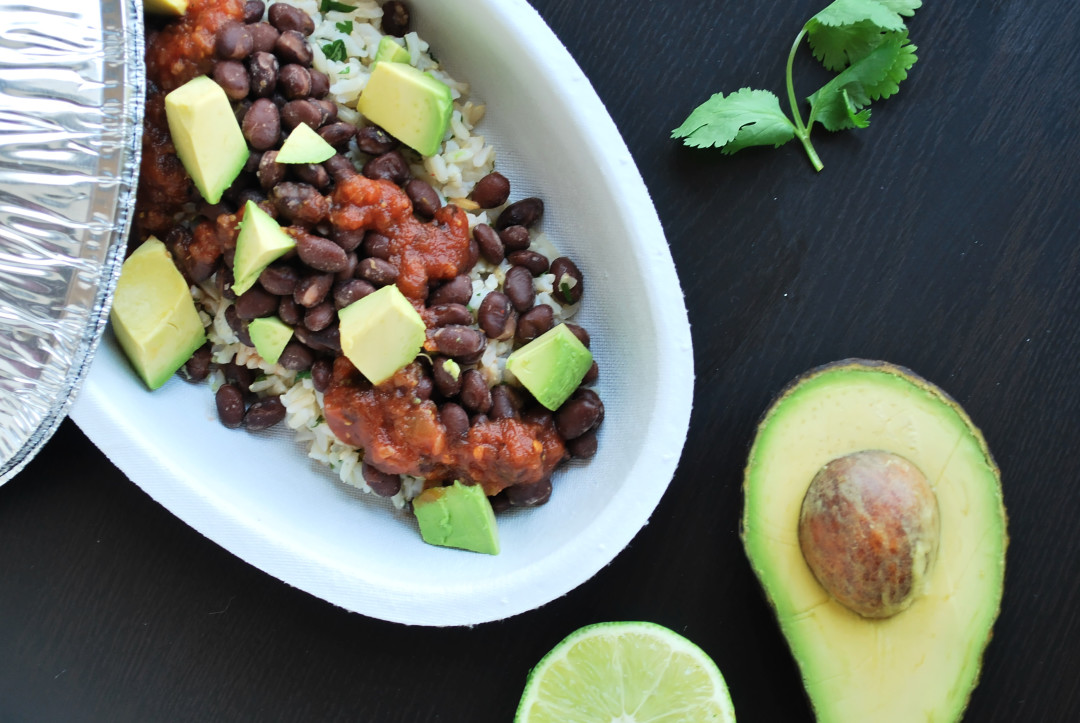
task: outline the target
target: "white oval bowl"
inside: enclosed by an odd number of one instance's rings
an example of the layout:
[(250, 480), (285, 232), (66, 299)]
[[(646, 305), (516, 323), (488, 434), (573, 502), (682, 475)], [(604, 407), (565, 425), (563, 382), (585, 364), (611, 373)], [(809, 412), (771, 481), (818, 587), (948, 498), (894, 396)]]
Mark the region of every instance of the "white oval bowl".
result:
[(544, 232), (583, 270), (586, 288), (578, 321), (589, 330), (601, 374), (597, 389), (607, 409), (598, 452), (591, 461), (567, 464), (555, 474), (552, 501), (539, 508), (500, 515), (501, 554), (493, 557), (423, 544), (414, 520), (384, 500), (341, 484), (333, 472), (310, 461), (285, 430), (253, 434), (220, 426), (209, 387), (173, 379), (155, 393), (148, 392), (133, 374), (111, 334), (107, 334), (71, 415), (85, 433), (131, 479), (182, 520), (235, 555), (287, 583), (347, 609), (381, 619), (421, 625), (468, 625), (507, 617), (541, 606), (580, 585), (613, 559), (647, 521), (674, 474), (689, 422), (693, 381), (691, 337), (682, 294), (661, 226), (639, 173), (610, 116), (576, 63), (535, 11), (521, 0), (412, 0), (416, 28), (454, 76), (472, 83), (472, 96), (488, 105), (488, 115), (476, 131), (490, 137), (497, 149), (496, 167), (512, 179), (512, 200), (536, 194), (545, 200)]

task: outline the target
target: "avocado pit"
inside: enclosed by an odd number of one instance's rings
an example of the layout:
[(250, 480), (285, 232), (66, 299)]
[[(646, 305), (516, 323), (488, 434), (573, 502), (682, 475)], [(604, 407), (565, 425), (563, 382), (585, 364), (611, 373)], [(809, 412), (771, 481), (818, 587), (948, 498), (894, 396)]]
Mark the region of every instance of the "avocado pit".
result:
[(799, 523), (799, 541), (804, 558), (818, 581), (833, 598), (849, 609), (867, 618), (888, 618), (906, 609), (917, 597), (936, 556), (940, 534), (940, 523), (936, 496), (922, 472), (904, 457), (882, 450), (866, 450), (833, 459), (821, 468), (814, 477), (802, 502)]

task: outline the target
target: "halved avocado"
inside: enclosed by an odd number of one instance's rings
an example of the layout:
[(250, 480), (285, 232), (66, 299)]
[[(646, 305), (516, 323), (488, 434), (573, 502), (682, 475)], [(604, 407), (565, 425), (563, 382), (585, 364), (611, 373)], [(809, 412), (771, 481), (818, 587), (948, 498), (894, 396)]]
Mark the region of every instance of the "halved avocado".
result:
[[(999, 471), (983, 437), (962, 408), (937, 387), (904, 368), (881, 362), (851, 359), (814, 369), (790, 384), (770, 406), (758, 428), (745, 471), (742, 539), (749, 561), (775, 611), (819, 721), (959, 721), (974, 687), (1002, 598), (1007, 533)], [(844, 606), (821, 585), (806, 561), (800, 543), (800, 513), (811, 482), (828, 463), (867, 450), (880, 450), (906, 459), (922, 471), (936, 498), (940, 522), (936, 557), (907, 607), (887, 617), (866, 617)]]

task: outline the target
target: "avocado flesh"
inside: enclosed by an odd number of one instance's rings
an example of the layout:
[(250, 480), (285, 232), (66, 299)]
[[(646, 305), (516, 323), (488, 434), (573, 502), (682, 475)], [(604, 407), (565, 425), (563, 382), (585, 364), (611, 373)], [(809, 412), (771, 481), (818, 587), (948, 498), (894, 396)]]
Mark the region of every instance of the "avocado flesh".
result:
[[(999, 609), (1003, 589), (1006, 522), (998, 471), (982, 436), (961, 408), (936, 387), (901, 367), (851, 359), (812, 371), (794, 384), (769, 409), (759, 427), (749, 456), (744, 483), (743, 543), (752, 566), (778, 618), (819, 721), (954, 721), (960, 718), (977, 681), (982, 656)], [(866, 449), (881, 449), (906, 457), (924, 472), (938, 499), (941, 535), (936, 564), (928, 573), (923, 591), (908, 609), (886, 619), (865, 619), (832, 599), (814, 577), (802, 555), (798, 538), (799, 509), (814, 473), (832, 459)]]

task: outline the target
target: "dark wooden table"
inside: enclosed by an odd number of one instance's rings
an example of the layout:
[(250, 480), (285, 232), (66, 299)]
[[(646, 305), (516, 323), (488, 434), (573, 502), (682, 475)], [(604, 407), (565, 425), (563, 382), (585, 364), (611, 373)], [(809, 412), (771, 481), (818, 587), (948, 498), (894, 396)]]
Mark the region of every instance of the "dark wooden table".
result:
[[(0, 721), (204, 721), (219, 720), (508, 721), (528, 670), (553, 644), (580, 625), (603, 620), (644, 619), (668, 625), (701, 645), (721, 665), (741, 721), (811, 720), (797, 671), (754, 579), (737, 536), (742, 468), (757, 417), (784, 383), (809, 367), (848, 356), (879, 358), (908, 366), (953, 394), (983, 429), (1002, 470), (1011, 537), (1004, 602), (967, 721), (1080, 721), (1080, 458), (1076, 451), (1080, 428), (1080, 6), (1066, 0), (931, 0), (910, 24), (921, 58), (898, 96), (875, 107), (870, 129), (816, 137), (825, 170), (815, 174), (798, 144), (728, 156), (676, 146), (668, 132), (711, 93), (751, 85), (783, 93), (783, 61), (797, 30), (825, 1), (688, 0), (681, 2), (534, 0), (534, 4), (579, 61), (623, 133), (656, 202), (686, 294), (693, 332), (697, 381), (692, 424), (678, 472), (649, 524), (612, 564), (574, 592), (536, 611), (471, 629), (415, 629), (347, 613), (273, 579), (201, 537), (123, 477), (69, 421), (21, 474), (0, 489)], [(804, 55), (798, 65), (808, 93), (815, 72)]]

